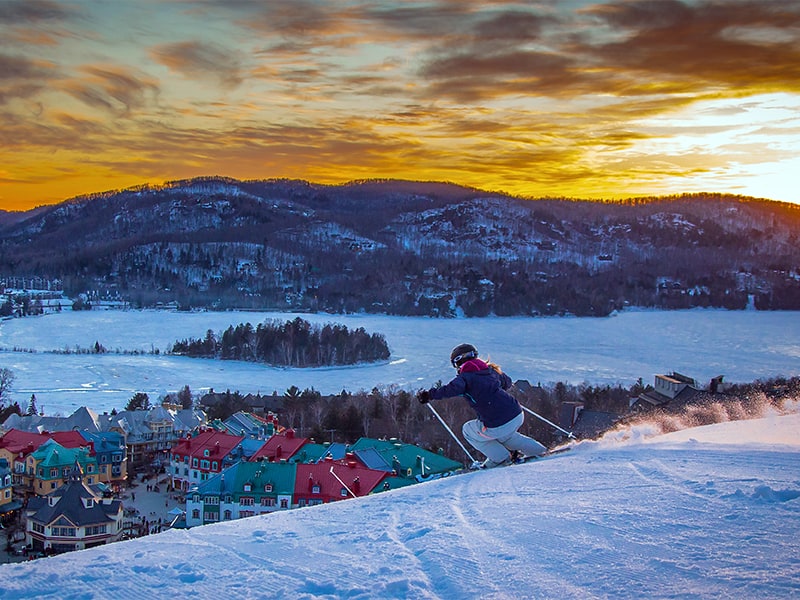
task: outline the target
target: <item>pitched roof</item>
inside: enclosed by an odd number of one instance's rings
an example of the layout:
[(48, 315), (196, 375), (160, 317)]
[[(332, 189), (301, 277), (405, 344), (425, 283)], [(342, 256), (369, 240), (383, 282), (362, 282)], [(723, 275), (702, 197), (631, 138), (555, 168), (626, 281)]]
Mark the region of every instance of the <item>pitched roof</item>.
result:
[[(71, 525), (78, 527), (97, 524), (104, 524), (114, 520), (111, 515), (117, 515), (122, 509), (122, 504), (120, 500), (112, 500), (106, 503), (97, 487), (85, 485), (79, 478), (72, 478), (64, 485), (50, 494), (46, 498), (38, 499), (30, 498), (28, 505), (28, 518), (43, 524), (48, 525), (62, 518), (66, 519)], [(87, 508), (84, 503), (84, 499), (92, 499), (92, 506)], [(48, 498), (59, 498), (52, 506)]]
[(182, 454), (192, 456), (202, 457), (205, 449), (209, 451), (209, 457), (216, 458), (221, 458), (226, 456), (238, 446), (246, 439), (242, 436), (236, 436), (223, 432), (212, 430), (206, 430), (192, 437), (181, 439), (172, 449), (172, 454)]
[(15, 429), (11, 429), (0, 438), (0, 448), (3, 448), (14, 454), (27, 454), (35, 451), (42, 445), (49, 440), (54, 440), (64, 447), (68, 448), (87, 447), (88, 443), (79, 432), (75, 431), (63, 432), (57, 432), (50, 434), (32, 433)]
[[(358, 456), (369, 448), (379, 454), (386, 463), (401, 476), (413, 477), (457, 471), (463, 468), (463, 464), (437, 453), (432, 452), (414, 445), (401, 442), (397, 439), (383, 440), (368, 438), (361, 438), (349, 448)], [(363, 454), (365, 460), (372, 460), (368, 454)]]
[(296, 469), (294, 464), (260, 461), (256, 462), (239, 462), (225, 469), (219, 474), (198, 485), (197, 492), (204, 495), (244, 494), (244, 484), (249, 483), (257, 490), (264, 493), (266, 484), (272, 484), (271, 494), (293, 494), (295, 486), (295, 479)]
[[(344, 461), (335, 461), (331, 459), (327, 459), (319, 463), (309, 464), (296, 464), (295, 497), (300, 498), (318, 498), (324, 501), (335, 501), (354, 496), (364, 496), (368, 494), (387, 476), (386, 472), (366, 468), (354, 460)], [(346, 486), (345, 495), (342, 494), (343, 486)], [(314, 492), (315, 485), (318, 491)]]
[(283, 459), (288, 459), (295, 455), (302, 446), (308, 442), (308, 438), (297, 438), (294, 434), (294, 430), (288, 429), (278, 434), (274, 435), (263, 445), (261, 449), (252, 456), (251, 460), (257, 460), (262, 458), (266, 458), (273, 461), (279, 461)]

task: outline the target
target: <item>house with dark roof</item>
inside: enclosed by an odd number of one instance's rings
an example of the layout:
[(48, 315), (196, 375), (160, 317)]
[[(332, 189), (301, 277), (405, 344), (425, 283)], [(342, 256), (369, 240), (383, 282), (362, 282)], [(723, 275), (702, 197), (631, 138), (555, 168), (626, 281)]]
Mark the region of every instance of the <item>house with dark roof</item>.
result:
[(34, 497), (29, 499), (25, 512), (26, 520), (26, 543), (32, 550), (48, 553), (53, 553), (84, 549), (109, 543), (118, 540), (122, 534), (123, 516), (123, 507), (121, 501), (117, 500), (97, 486), (88, 485), (84, 480), (84, 475), (80, 465), (77, 461), (73, 466), (65, 484), (43, 497)]
[(643, 412), (666, 406), (670, 404), (685, 404), (700, 394), (701, 390), (696, 387), (696, 383), (694, 379), (676, 372), (665, 375), (655, 375), (654, 388), (641, 393), (631, 407), (632, 411)]

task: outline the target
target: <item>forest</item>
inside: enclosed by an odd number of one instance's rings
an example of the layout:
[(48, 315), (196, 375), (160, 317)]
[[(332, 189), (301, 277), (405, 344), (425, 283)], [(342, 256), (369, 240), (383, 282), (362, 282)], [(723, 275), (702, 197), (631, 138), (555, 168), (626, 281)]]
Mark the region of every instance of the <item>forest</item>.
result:
[[(85, 307), (111, 299), (139, 308), (174, 304), (183, 309), (250, 309), (339, 313), (358, 312), (430, 316), (553, 315), (605, 316), (625, 305), (674, 309), (697, 307), (772, 310), (800, 310), (800, 206), (729, 195), (699, 194), (605, 202), (558, 198), (526, 199), (447, 184), (393, 181), (358, 182), (337, 186), (273, 180), (244, 182), (220, 178), (203, 178), (83, 197), (0, 223), (0, 281), (40, 278), (57, 283), (69, 298), (86, 298)], [(18, 313), (29, 309), (17, 301)]]
[(238, 360), (264, 363), (272, 366), (311, 367), (345, 365), (388, 360), (390, 352), (384, 336), (376, 333), (370, 334), (362, 328), (351, 330), (346, 326), (337, 324), (313, 325), (297, 316), (294, 320), (282, 322), (274, 319), (269, 319), (255, 327), (248, 323), (231, 326), (219, 335), (208, 329), (204, 338), (194, 338), (175, 342), (169, 353), (196, 358), (211, 358), (225, 360)]

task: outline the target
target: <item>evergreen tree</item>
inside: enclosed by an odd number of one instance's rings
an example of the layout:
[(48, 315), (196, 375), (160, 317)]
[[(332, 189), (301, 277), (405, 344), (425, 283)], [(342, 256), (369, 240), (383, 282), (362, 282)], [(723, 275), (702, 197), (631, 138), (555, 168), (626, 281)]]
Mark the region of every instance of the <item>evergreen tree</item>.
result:
[(137, 392), (129, 401), (124, 410), (134, 411), (132, 410), (147, 410), (151, 408), (148, 394), (141, 392)]
[(183, 409), (191, 409), (193, 406), (193, 400), (191, 391), (188, 385), (185, 385), (177, 394), (178, 399)]
[(38, 413), (36, 405), (36, 397), (33, 393), (30, 398), (29, 404), (25, 415), (32, 416), (37, 415)]

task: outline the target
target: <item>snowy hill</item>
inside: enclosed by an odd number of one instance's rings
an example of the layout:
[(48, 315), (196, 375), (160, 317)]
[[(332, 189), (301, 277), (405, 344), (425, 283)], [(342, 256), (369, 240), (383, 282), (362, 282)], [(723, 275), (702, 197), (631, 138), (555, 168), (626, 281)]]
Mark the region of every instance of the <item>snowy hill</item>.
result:
[(0, 598), (23, 598), (392, 598), (788, 598), (800, 595), (800, 414), (698, 428), (647, 440), (643, 428), (577, 446), (571, 452), (533, 463), (457, 476), (365, 498), (147, 537), (38, 561), (0, 566)]

